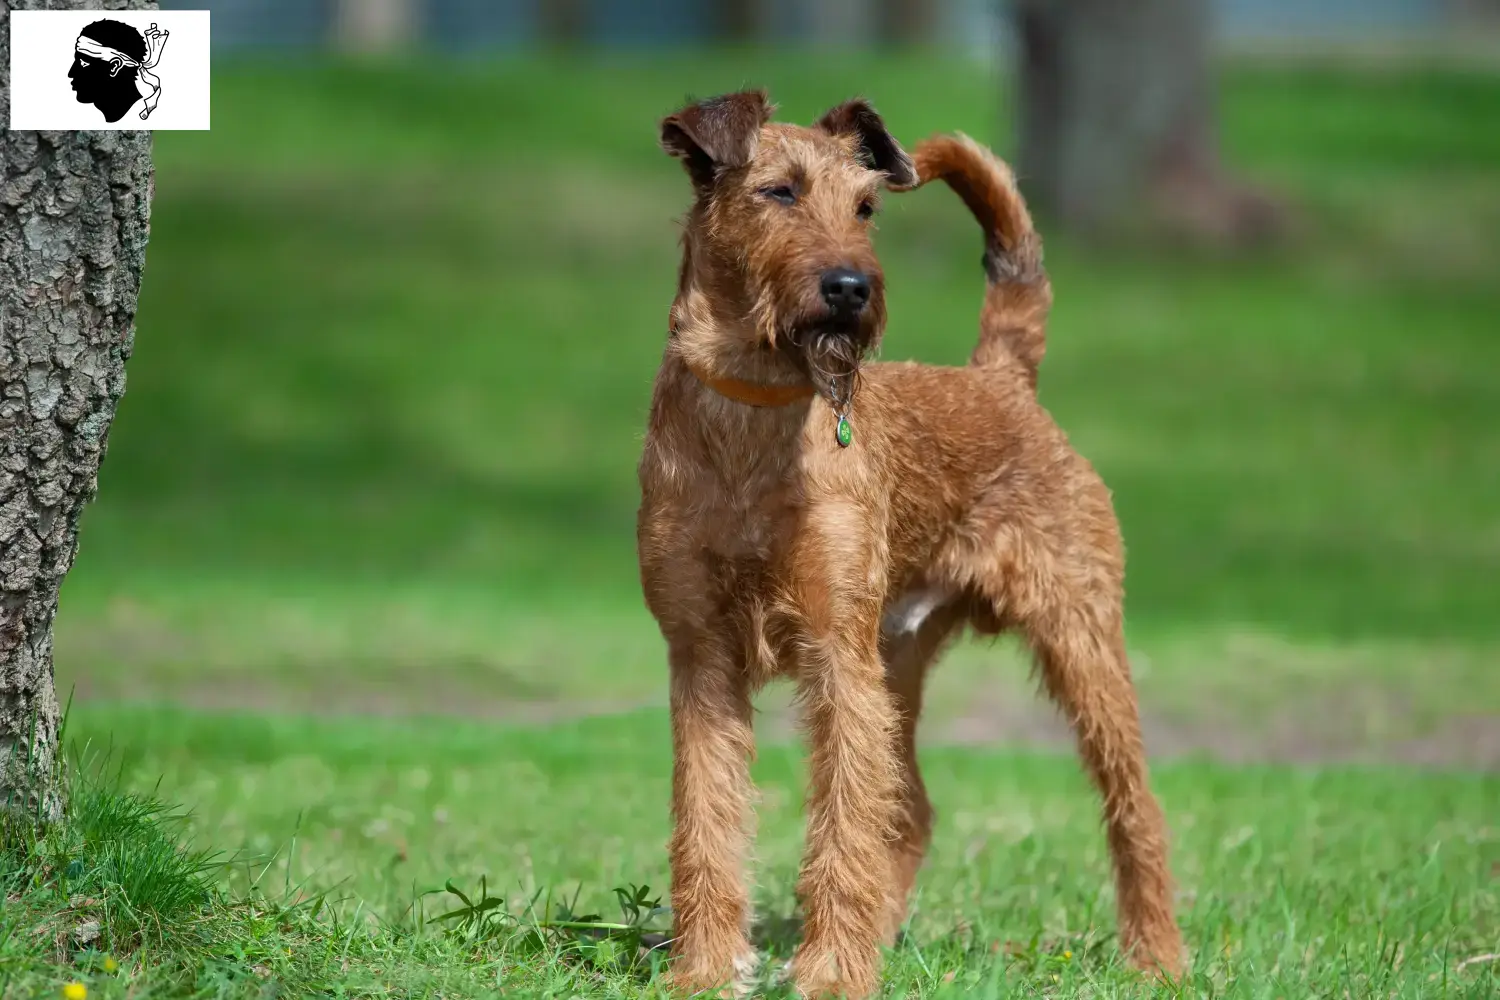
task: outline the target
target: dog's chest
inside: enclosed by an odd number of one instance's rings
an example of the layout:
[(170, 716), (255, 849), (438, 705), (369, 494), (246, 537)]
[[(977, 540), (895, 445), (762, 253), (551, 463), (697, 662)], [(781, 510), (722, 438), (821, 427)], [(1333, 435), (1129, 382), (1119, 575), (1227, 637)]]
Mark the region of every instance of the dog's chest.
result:
[[(761, 586), (771, 586), (771, 578), (786, 557), (786, 544), (795, 534), (798, 517), (790, 501), (788, 489), (774, 479), (761, 482), (743, 484), (738, 488), (720, 488), (703, 506), (698, 522), (704, 547), (720, 559), (757, 569), (755, 575)], [(749, 584), (750, 580), (739, 580), (741, 588)]]

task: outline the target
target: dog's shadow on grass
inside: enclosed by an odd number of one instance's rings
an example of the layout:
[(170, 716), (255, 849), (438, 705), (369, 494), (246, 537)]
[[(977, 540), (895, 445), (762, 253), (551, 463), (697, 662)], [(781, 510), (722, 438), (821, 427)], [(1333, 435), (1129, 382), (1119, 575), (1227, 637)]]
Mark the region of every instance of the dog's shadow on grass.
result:
[(789, 959), (802, 937), (804, 920), (800, 913), (793, 912), (788, 914), (770, 913), (762, 914), (753, 924), (751, 930), (751, 942), (758, 952)]
[[(802, 915), (794, 911), (786, 914), (764, 913), (752, 925), (750, 936), (752, 945), (761, 953), (787, 959), (793, 954), (803, 935), (804, 923)], [(900, 949), (908, 943), (908, 936), (904, 926), (896, 935), (895, 948)]]

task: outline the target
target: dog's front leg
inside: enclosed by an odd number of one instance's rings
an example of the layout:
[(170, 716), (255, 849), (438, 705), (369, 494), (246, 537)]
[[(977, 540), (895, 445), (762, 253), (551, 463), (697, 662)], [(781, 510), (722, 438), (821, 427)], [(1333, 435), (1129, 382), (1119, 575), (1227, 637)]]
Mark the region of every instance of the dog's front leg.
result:
[(669, 850), (672, 880), (671, 897), (675, 920), (671, 985), (687, 993), (727, 986), (753, 972), (754, 952), (748, 942), (749, 905), (743, 868), (746, 837), (744, 822), (749, 789), (748, 763), (753, 749), (751, 706), (746, 677), (729, 636), (696, 631), (669, 639), (671, 684), (670, 703), (674, 758), (672, 801), (674, 824)]
[(799, 889), (805, 915), (804, 940), (792, 965), (792, 980), (803, 996), (869, 997), (877, 988), (886, 909), (892, 871), (890, 841), (899, 781), (896, 748), (896, 713), (886, 686), (878, 646), (879, 600), (846, 600), (833, 597), (837, 586), (807, 599), (809, 634), (800, 676), (800, 691), (811, 744), (807, 842)]

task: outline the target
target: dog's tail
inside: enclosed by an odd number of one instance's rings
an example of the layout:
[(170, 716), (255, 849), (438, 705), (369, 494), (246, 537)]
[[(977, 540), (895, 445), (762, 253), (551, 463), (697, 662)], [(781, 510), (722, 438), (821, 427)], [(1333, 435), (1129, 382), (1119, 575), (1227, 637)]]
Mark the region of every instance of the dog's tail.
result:
[(988, 278), (980, 325), (980, 339), (970, 360), (973, 365), (992, 365), (1011, 357), (1022, 366), (1034, 386), (1045, 349), (1046, 320), (1052, 301), (1050, 284), (1042, 263), (1042, 246), (1010, 167), (977, 142), (962, 134), (935, 136), (918, 144), (913, 151), (919, 186), (939, 178), (945, 181), (972, 211), (985, 233), (985, 250), (982, 261)]

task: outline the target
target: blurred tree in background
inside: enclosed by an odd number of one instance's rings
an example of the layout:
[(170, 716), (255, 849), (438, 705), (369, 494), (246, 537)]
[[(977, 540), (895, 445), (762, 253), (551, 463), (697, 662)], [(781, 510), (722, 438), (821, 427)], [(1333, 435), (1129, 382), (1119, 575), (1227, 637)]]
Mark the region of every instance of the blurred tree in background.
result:
[(581, 39), (585, 31), (587, 10), (585, 0), (543, 0), (540, 6), (541, 22), (541, 34), (548, 43), (554, 45), (567, 45), (576, 43)]
[(765, 3), (761, 0), (720, 0), (719, 8), (719, 28), (724, 40), (734, 44), (746, 44), (755, 42), (763, 36), (766, 18)]
[(1015, 9), (1019, 54), (1019, 167), (1027, 193), (1037, 206), (1071, 229), (1097, 234), (1128, 222), (1168, 223), (1196, 235), (1237, 243), (1266, 235), (1275, 226), (1275, 213), (1269, 201), (1230, 179), (1219, 160), (1215, 92), (1210, 56), (1211, 10), (1206, 0), (1017, 0)]
[(924, 44), (931, 40), (939, 16), (938, 3), (933, 0), (878, 0), (876, 7), (877, 37), (882, 44), (893, 45)]
[[(418, 5), (411, 0), (338, 0), (334, 9), (334, 36), (339, 46), (350, 51), (378, 51), (408, 46), (416, 37), (419, 14)], [(544, 7), (550, 8), (556, 0), (548, 0)]]

